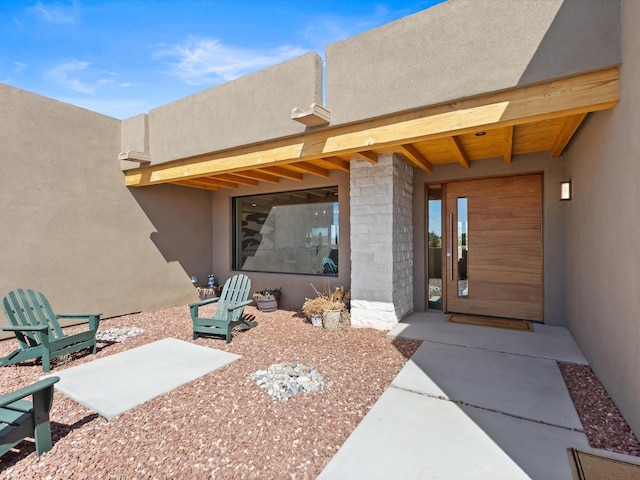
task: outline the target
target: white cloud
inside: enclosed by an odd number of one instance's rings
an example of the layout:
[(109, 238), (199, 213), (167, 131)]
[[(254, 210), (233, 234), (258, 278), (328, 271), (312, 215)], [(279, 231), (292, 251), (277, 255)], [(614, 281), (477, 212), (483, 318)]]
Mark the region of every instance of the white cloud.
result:
[(116, 75), (112, 73), (97, 70), (90, 68), (92, 63), (75, 60), (70, 60), (53, 67), (46, 73), (46, 77), (67, 88), (80, 93), (89, 94), (94, 94), (99, 87), (113, 82)]
[(48, 23), (61, 24), (74, 24), (77, 22), (79, 14), (79, 9), (77, 4), (74, 0), (71, 4), (53, 3), (49, 3), (47, 4), (39, 0), (35, 5), (29, 8), (28, 11), (38, 18)]
[(0, 77), (0, 83), (11, 84), (15, 82), (17, 76), (22, 72), (27, 69), (28, 65), (25, 63), (17, 61), (10, 62), (13, 66), (12, 67), (5, 77)]
[(79, 97), (71, 97), (60, 96), (58, 100), (86, 109), (119, 119), (123, 120), (148, 111), (157, 106), (147, 99), (133, 98), (134, 97), (124, 98), (111, 98)]
[(175, 75), (188, 85), (205, 85), (231, 80), (257, 70), (268, 67), (303, 54), (309, 51), (300, 47), (286, 45), (272, 50), (263, 50), (242, 48), (226, 45), (215, 39), (207, 38), (189, 38), (184, 44), (165, 47), (153, 56), (157, 59), (170, 59), (166, 62), (171, 68), (171, 73)]

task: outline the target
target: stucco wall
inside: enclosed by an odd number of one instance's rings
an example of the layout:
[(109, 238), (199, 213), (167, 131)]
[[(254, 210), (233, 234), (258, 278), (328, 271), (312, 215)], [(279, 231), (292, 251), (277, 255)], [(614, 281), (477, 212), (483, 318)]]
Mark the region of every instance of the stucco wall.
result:
[(213, 193), (213, 205), (212, 212), (214, 220), (213, 229), (213, 272), (220, 284), (235, 273), (232, 269), (232, 235), (230, 223), (233, 197), (338, 185), (339, 219), (339, 276), (335, 277), (295, 274), (280, 274), (244, 271), (252, 281), (252, 291), (268, 288), (282, 287), (283, 291), (280, 303), (280, 307), (300, 309), (306, 297), (315, 296), (311, 283), (321, 291), (327, 282), (331, 287), (342, 286), (350, 288), (351, 268), (349, 256), (350, 246), (350, 234), (349, 217), (350, 213), (349, 196), (349, 175), (343, 172), (333, 170), (328, 178), (324, 178), (305, 174), (302, 182), (282, 179), (278, 185), (260, 183), (257, 187), (240, 187), (234, 190), (222, 189)]
[(306, 109), (313, 103), (322, 103), (322, 61), (315, 51), (294, 59), (231, 81), (149, 111), (149, 135), (151, 159), (153, 164), (300, 133), (305, 130), (304, 125), (292, 120), (290, 116), (294, 107)]
[(640, 234), (640, 190), (637, 185), (640, 174), (640, 79), (640, 2), (625, 0), (622, 4), (622, 46), (624, 55), (621, 70), (621, 102), (614, 110), (596, 114), (589, 117), (567, 152), (568, 170), (573, 181), (574, 199), (568, 206), (567, 237), (568, 266), (567, 270), (568, 318), (571, 331), (589, 360), (595, 372), (616, 403), (636, 434), (640, 434), (640, 377), (637, 372), (640, 361), (640, 252), (638, 245)]
[(441, 4), (327, 47), (327, 106), (331, 111), (333, 125), (500, 90), (613, 65), (620, 62), (619, 38), (619, 0), (450, 0)]
[[(120, 124), (118, 120), (4, 85), (0, 84), (0, 163), (2, 167), (0, 178), (0, 296), (15, 288), (34, 288), (44, 292), (58, 311), (76, 312), (99, 311), (106, 317), (184, 303), (197, 298), (184, 266), (196, 265), (195, 257), (199, 257), (210, 269), (211, 257), (209, 248), (211, 234), (210, 193), (173, 186), (132, 191), (126, 188), (118, 159), (120, 148)], [(4, 315), (0, 315), (0, 323), (6, 323)]]
[(567, 326), (565, 311), (565, 235), (564, 226), (568, 203), (559, 201), (560, 182), (566, 179), (564, 158), (552, 159), (547, 152), (542, 153), (514, 156), (512, 164), (508, 165), (500, 158), (472, 162), (470, 169), (464, 169), (457, 164), (438, 165), (431, 174), (416, 169), (414, 176), (414, 202), (413, 206), (414, 238), (414, 311), (426, 311), (426, 245), (427, 241), (425, 185), (429, 183), (440, 183), (452, 180), (471, 179), (524, 173), (543, 172), (543, 238), (544, 260), (544, 321), (546, 325)]

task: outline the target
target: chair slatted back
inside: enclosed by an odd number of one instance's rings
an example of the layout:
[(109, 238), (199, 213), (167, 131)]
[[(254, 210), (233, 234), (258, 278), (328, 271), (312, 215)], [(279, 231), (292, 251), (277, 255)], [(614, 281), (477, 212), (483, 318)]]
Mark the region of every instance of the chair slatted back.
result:
[[(53, 340), (64, 337), (64, 334), (60, 326), (56, 316), (48, 300), (42, 293), (29, 289), (18, 289), (8, 293), (3, 300), (3, 309), (11, 324), (17, 326), (49, 326), (49, 337)], [(24, 334), (31, 346), (37, 345), (38, 343), (34, 334), (26, 332)]]
[[(222, 320), (228, 320), (228, 310), (229, 306), (247, 300), (251, 287), (251, 281), (245, 274), (239, 274), (231, 277), (225, 282), (214, 318)], [(240, 319), (244, 310), (243, 307), (233, 310), (231, 319), (229, 321), (234, 322)]]

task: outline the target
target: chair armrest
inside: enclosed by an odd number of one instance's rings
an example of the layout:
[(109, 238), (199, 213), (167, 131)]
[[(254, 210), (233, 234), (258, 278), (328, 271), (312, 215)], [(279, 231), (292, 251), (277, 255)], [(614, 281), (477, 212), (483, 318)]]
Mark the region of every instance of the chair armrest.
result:
[(70, 318), (68, 319), (77, 318), (82, 318), (99, 317), (103, 314), (101, 313), (92, 313), (88, 314), (56, 314), (56, 318)]
[(8, 326), (2, 327), (3, 332), (4, 331), (42, 331), (46, 331), (50, 328), (49, 327), (45, 325), (43, 326)]
[(197, 302), (190, 304), (189, 305), (190, 308), (195, 307), (203, 306), (209, 304), (217, 302), (220, 298), (221, 297), (215, 297), (213, 298), (207, 299)]
[(90, 330), (97, 330), (99, 325), (100, 317), (103, 313), (89, 313), (87, 314), (56, 314), (56, 318), (59, 319), (63, 318), (68, 319), (78, 319), (87, 318), (89, 322), (89, 326)]
[(208, 299), (207, 299), (197, 302), (190, 304), (189, 303), (190, 314), (192, 318), (194, 318), (198, 316), (199, 307), (213, 303), (217, 302), (220, 298), (221, 297), (216, 297)]
[(228, 307), (228, 310), (231, 311), (251, 304), (252, 302), (253, 304), (253, 299), (248, 299), (248, 300), (241, 302), (239, 302)]
[(55, 375), (51, 377), (48, 377), (35, 383), (22, 388), (9, 394), (0, 396), (0, 407), (2, 407), (43, 390), (50, 388), (61, 379)]

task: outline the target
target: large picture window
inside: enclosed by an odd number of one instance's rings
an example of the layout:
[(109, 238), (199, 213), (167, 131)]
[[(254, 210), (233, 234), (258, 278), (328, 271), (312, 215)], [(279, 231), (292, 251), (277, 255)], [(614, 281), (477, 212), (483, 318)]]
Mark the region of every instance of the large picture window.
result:
[(252, 271), (325, 275), (337, 276), (338, 272), (339, 219), (338, 196), (338, 188), (336, 186), (307, 190), (294, 191), (233, 198), (234, 234), (234, 269)]

